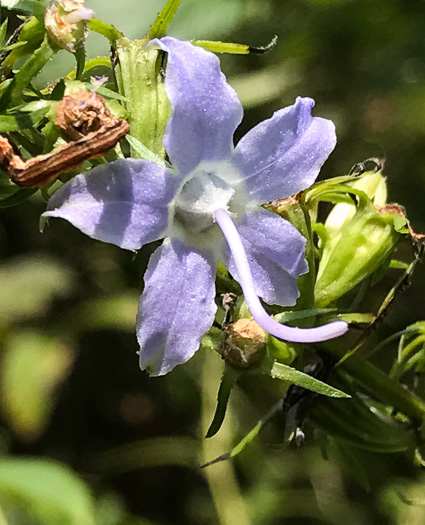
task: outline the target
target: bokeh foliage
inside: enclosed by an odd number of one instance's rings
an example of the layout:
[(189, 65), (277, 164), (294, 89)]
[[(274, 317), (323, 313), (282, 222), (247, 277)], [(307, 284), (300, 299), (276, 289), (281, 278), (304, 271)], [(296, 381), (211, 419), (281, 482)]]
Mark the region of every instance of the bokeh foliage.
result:
[[(230, 449), (284, 392), (283, 386), (261, 376), (253, 383), (243, 379), (233, 392), (228, 416), (221, 431), (211, 440), (203, 440), (213, 413), (222, 364), (219, 357), (201, 352), (187, 365), (161, 379), (149, 379), (138, 370), (134, 332), (136, 303), (145, 267), (153, 247), (147, 247), (136, 256), (89, 239), (62, 221), (40, 234), (37, 221), (46, 204), (39, 194), (18, 207), (0, 210), (0, 294), (2, 458), (0, 462), (0, 524), (52, 523), (122, 525), (206, 523), (279, 524), (387, 523), (396, 525), (424, 522), (423, 475), (406, 455), (365, 452), (351, 443), (329, 442), (317, 424), (307, 428), (304, 448), (283, 447), (283, 423), (278, 416), (259, 438), (234, 460), (199, 470), (199, 465)], [(323, 170), (323, 176), (345, 175), (352, 165), (371, 156), (385, 157), (390, 199), (405, 205), (416, 230), (425, 230), (422, 199), (425, 194), (425, 46), (423, 38), (425, 3), (389, 0), (305, 0), (296, 3), (284, 0), (184, 0), (169, 33), (183, 38), (218, 39), (265, 46), (275, 34), (279, 37), (277, 48), (265, 56), (223, 56), (223, 68), (247, 108), (240, 135), (300, 94), (316, 98), (316, 113), (335, 120), (339, 144)], [(86, 1), (100, 19), (113, 24), (131, 38), (144, 36), (163, 2), (156, 0), (122, 0), (118, 5), (99, 0)], [(424, 269), (419, 267), (407, 294), (398, 298), (382, 327), (383, 338), (424, 317)], [(74, 59), (61, 52), (37, 79), (40, 87), (73, 69)], [(88, 56), (108, 53), (107, 40), (92, 34), (87, 43)], [(395, 342), (378, 353), (376, 361), (388, 370), (397, 350)], [(2, 18), (10, 17), (10, 30), (18, 24), (15, 14), (2, 10)], [(423, 395), (423, 379), (417, 376), (418, 389)]]

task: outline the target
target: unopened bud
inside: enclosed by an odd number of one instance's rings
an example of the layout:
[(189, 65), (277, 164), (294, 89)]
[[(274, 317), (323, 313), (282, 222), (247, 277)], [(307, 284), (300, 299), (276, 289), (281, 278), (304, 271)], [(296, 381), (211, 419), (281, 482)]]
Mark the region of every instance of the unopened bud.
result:
[(357, 286), (361, 282), (388, 263), (401, 236), (400, 229), (398, 223), (401, 217), (385, 207), (386, 193), (385, 180), (379, 172), (365, 175), (350, 185), (364, 192), (369, 198), (356, 208), (355, 204), (340, 203), (335, 205), (325, 223), (326, 232), (328, 237), (324, 245), (315, 288), (315, 302), (317, 307), (325, 307)]
[(84, 42), (87, 35), (87, 26), (86, 21), (94, 17), (94, 11), (84, 6), (84, 0), (46, 0), (45, 23), (46, 29), (50, 37), (61, 47), (72, 53), (74, 53)]
[[(386, 205), (387, 199), (387, 188), (386, 181), (381, 172), (366, 172), (360, 177), (351, 182), (349, 186), (362, 191), (368, 196), (375, 206), (382, 207)], [(325, 225), (327, 234), (331, 237), (340, 233), (343, 226), (347, 222), (356, 214), (356, 207), (354, 203), (340, 203), (335, 205), (327, 217)]]
[(266, 332), (252, 319), (240, 319), (226, 328), (226, 336), (222, 350), (222, 356), (224, 360), (236, 368), (245, 369), (251, 366), (263, 357), (266, 349)]

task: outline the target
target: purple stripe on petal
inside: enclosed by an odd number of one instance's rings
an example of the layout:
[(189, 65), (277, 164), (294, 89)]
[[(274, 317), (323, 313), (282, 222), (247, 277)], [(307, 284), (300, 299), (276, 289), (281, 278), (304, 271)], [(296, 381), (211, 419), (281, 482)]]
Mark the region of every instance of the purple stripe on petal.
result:
[(93, 169), (87, 174), (79, 175), (63, 186), (53, 195), (43, 216), (66, 219), (83, 232), (93, 238), (114, 244), (124, 249), (137, 250), (144, 244), (163, 237), (168, 224), (168, 205), (173, 198), (179, 185), (179, 178), (166, 168), (152, 162), (136, 159), (127, 159), (118, 161)]
[(336, 145), (336, 137), (334, 124), (329, 120), (311, 116), (311, 110), (315, 103), (312, 99), (299, 97), (292, 106), (279, 110), (269, 119), (262, 122), (246, 134), (241, 140), (236, 147), (233, 161), (245, 180), (249, 197), (260, 202), (284, 198), (308, 187), (314, 182), (322, 166)]
[(173, 110), (164, 139), (164, 144), (171, 161), (184, 176), (191, 172), (202, 161), (212, 161), (229, 159), (233, 146), (233, 135), (242, 118), (243, 112), (242, 106), (235, 91), (227, 82), (226, 78), (220, 69), (219, 59), (212, 53), (192, 44), (169, 37), (150, 42), (159, 46), (168, 53), (165, 84), (166, 92)]
[(199, 348), (201, 338), (212, 325), (216, 310), (215, 299), (215, 279), (216, 264), (214, 258), (211, 254), (187, 248), (184, 244), (177, 240), (166, 239), (163, 245), (155, 251), (151, 258), (145, 277), (145, 289), (140, 299), (137, 323), (137, 331), (140, 348), (140, 366), (153, 376), (164, 375), (176, 366), (189, 360)]

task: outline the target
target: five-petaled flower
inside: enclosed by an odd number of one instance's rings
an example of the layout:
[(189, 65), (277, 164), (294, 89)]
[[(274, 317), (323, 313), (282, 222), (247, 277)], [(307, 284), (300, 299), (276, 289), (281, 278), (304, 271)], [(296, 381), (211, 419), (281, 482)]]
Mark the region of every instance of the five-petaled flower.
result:
[(283, 198), (310, 186), (337, 142), (333, 122), (310, 115), (314, 102), (308, 98), (298, 98), (294, 105), (280, 110), (246, 134), (234, 148), (233, 135), (242, 118), (242, 105), (220, 69), (217, 57), (201, 48), (171, 37), (151, 42), (168, 53), (165, 86), (172, 110), (163, 141), (173, 168), (138, 159), (118, 160), (76, 177), (57, 191), (50, 200), (45, 216), (64, 218), (93, 238), (112, 243), (129, 250), (139, 250), (143, 244), (163, 238), (164, 242), (152, 255), (145, 276), (145, 287), (140, 300), (137, 327), (141, 367), (153, 375), (162, 375), (190, 359), (198, 348), (202, 337), (211, 326), (216, 312), (214, 280), (218, 261), (222, 261), (241, 286), (250, 311), (259, 324), (275, 336), (291, 341), (306, 342), (321, 341), (343, 334), (347, 328), (346, 322), (335, 322), (311, 329), (299, 329), (279, 324), (266, 313), (257, 296), (271, 304), (294, 305), (298, 296), (296, 277), (308, 270), (304, 257), (305, 240), (290, 223), (260, 206), (266, 201)]

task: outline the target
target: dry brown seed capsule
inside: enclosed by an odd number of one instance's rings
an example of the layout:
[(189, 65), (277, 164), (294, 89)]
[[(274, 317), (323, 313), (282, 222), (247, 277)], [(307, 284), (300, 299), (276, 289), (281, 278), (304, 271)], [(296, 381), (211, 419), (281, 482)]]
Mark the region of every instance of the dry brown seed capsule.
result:
[(226, 327), (226, 336), (222, 350), (222, 358), (227, 362), (236, 368), (244, 369), (248, 368), (261, 359), (265, 353), (266, 345), (266, 333), (254, 319), (240, 319)]

